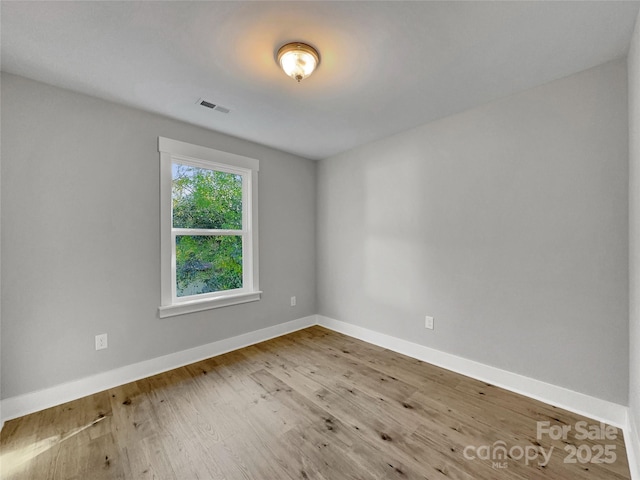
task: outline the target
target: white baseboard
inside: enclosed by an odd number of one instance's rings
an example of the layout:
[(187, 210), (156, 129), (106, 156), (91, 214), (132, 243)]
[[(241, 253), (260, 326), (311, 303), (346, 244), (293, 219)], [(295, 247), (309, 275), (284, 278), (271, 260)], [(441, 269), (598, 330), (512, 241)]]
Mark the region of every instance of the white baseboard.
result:
[(317, 315), (319, 325), (344, 334), (426, 362), (535, 399), (623, 429), (627, 426), (627, 407), (524, 376), (447, 353), (348, 323), (323, 316)]
[(141, 362), (30, 393), (4, 399), (0, 403), (0, 411), (2, 415), (0, 422), (3, 426), (5, 421), (32, 413), (108, 389), (225, 353), (293, 332), (316, 324), (316, 316), (313, 315), (197, 347)]
[(626, 448), (632, 480), (640, 480), (640, 433), (637, 428), (638, 424), (630, 408), (628, 411), (627, 427), (625, 430), (625, 438)]

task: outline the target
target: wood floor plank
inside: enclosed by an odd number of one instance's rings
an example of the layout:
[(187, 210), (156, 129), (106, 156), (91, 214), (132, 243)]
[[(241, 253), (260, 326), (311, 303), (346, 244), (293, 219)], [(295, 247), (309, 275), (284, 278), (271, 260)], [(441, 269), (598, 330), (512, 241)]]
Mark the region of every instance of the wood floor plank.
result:
[[(0, 436), (0, 479), (5, 480), (153, 479), (278, 480), (309, 479), (319, 480), (446, 479), (473, 480), (626, 480), (630, 479), (622, 431), (615, 430), (616, 439), (582, 439), (577, 436), (576, 422), (595, 427), (598, 422), (320, 327), (311, 328), (199, 362), (7, 422)], [(603, 447), (612, 448), (617, 458), (611, 463), (567, 462), (568, 449), (579, 449), (590, 457)], [(537, 421), (558, 427), (571, 427), (565, 438), (537, 437)], [(518, 448), (550, 452), (547, 464), (518, 457)], [(488, 454), (499, 445), (509, 449), (507, 458)]]
[(115, 443), (113, 435), (109, 432), (89, 441), (86, 457), (79, 457), (82, 464), (79, 478), (90, 478), (94, 480), (125, 479), (124, 473), (123, 462), (120, 456), (121, 454)]

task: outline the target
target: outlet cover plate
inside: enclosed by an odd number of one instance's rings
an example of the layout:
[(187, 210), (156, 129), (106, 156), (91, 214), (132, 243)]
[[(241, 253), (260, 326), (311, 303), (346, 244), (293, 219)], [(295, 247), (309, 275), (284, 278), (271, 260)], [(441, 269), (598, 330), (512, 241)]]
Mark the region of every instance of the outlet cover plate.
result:
[(95, 338), (95, 348), (96, 350), (100, 350), (108, 348), (108, 338), (106, 333), (104, 334), (96, 335)]
[(425, 316), (425, 328), (433, 330), (434, 328), (434, 317), (429, 316)]

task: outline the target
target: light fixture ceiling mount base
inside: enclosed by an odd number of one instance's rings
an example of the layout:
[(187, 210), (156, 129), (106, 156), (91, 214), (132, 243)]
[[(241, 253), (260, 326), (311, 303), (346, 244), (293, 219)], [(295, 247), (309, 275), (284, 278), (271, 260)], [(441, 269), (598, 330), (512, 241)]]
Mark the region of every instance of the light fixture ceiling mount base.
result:
[(286, 74), (299, 82), (313, 73), (321, 61), (318, 51), (308, 44), (300, 42), (292, 42), (284, 45), (277, 51), (277, 61)]

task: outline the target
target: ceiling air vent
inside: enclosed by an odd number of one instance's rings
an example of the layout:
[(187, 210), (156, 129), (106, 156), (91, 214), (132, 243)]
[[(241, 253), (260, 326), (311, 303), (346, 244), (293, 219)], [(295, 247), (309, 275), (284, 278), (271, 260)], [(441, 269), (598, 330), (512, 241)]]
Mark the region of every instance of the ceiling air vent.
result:
[(197, 102), (197, 104), (210, 109), (226, 114), (230, 112), (230, 109), (216, 104), (200, 98)]

